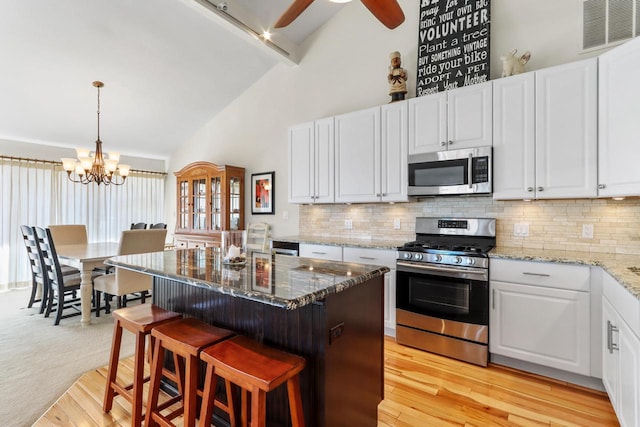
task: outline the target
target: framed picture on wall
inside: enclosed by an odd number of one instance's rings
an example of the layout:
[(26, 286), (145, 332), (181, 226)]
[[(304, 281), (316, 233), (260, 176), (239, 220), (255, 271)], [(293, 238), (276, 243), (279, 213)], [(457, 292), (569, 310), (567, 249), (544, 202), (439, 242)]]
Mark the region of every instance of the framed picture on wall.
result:
[(251, 202), (251, 214), (275, 214), (275, 181), (275, 172), (271, 172), (259, 173), (251, 175), (251, 193), (252, 197)]

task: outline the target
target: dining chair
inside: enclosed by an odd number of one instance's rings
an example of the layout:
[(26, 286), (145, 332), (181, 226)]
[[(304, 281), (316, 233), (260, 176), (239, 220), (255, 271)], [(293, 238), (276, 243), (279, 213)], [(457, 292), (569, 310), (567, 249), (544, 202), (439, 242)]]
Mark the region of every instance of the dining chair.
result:
[[(49, 317), (55, 305), (56, 317), (53, 325), (59, 325), (61, 319), (81, 314), (80, 298), (78, 294), (81, 282), (81, 277), (80, 273), (64, 275), (60, 264), (58, 258), (51, 230), (38, 227), (33, 228), (38, 244), (39, 254), (41, 258), (47, 291), (47, 303), (45, 313), (45, 317)], [(62, 313), (68, 309), (74, 309), (74, 312), (67, 314)]]
[(57, 246), (75, 244), (84, 244), (88, 243), (88, 236), (86, 226), (81, 224), (66, 224), (62, 225), (49, 225), (48, 229), (49, 229), (54, 242)]
[(257, 223), (250, 223), (247, 228), (247, 249), (249, 250), (261, 252), (269, 252), (268, 237), (270, 226), (268, 223), (261, 222)]
[[(115, 267), (115, 274), (110, 274), (94, 278), (95, 301), (98, 306), (103, 292), (105, 295), (105, 313), (110, 313), (110, 297), (114, 295), (117, 299), (117, 309), (127, 305), (127, 295), (140, 292), (143, 304), (147, 292), (152, 288), (152, 276), (125, 269)], [(151, 230), (126, 230), (122, 232), (119, 243), (118, 255), (126, 255), (164, 251), (167, 229), (153, 229)], [(96, 310), (96, 316), (99, 316), (99, 310)]]
[(158, 223), (154, 224), (150, 224), (148, 228), (151, 229), (165, 229), (167, 228), (167, 224), (165, 223)]
[[(41, 302), (39, 313), (42, 314), (45, 310), (48, 297), (48, 288), (43, 267), (43, 264), (38, 247), (37, 237), (32, 226), (22, 225), (20, 227), (30, 264), (32, 275), (32, 288), (30, 297), (27, 308), (31, 308), (35, 302)], [(61, 269), (63, 275), (79, 274), (79, 270), (69, 266), (62, 266)]]
[(148, 226), (146, 225), (148, 224), (141, 222), (137, 223), (132, 223), (130, 228), (131, 230), (144, 229)]

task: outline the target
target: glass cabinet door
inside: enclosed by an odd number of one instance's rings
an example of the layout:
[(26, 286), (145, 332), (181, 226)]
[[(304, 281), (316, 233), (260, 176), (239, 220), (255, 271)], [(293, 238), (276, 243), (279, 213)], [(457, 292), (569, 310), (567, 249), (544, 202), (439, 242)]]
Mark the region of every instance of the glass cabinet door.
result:
[(240, 206), (241, 196), (240, 179), (236, 177), (231, 177), (230, 180), (229, 208), (230, 221), (229, 224), (229, 229), (234, 230), (238, 230), (240, 221)]
[(192, 181), (193, 185), (192, 191), (193, 209), (193, 224), (192, 228), (196, 230), (206, 230), (206, 202), (207, 204), (206, 195), (206, 179), (202, 179), (196, 179)]
[(220, 177), (211, 177), (211, 230), (220, 230), (222, 226), (221, 222), (222, 218), (222, 192), (221, 181)]
[(182, 229), (186, 229), (190, 228), (189, 221), (189, 214), (190, 216), (189, 207), (189, 182), (186, 180), (182, 181), (179, 181), (178, 208), (178, 228)]

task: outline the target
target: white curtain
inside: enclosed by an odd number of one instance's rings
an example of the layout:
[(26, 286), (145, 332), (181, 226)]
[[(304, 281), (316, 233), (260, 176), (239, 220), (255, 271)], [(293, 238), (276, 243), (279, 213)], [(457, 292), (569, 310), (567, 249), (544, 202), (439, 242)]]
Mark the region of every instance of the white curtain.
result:
[(140, 222), (152, 223), (167, 222), (164, 216), (164, 175), (132, 172), (125, 184), (120, 186), (91, 184), (85, 185), (74, 183), (68, 180), (66, 172), (56, 165), (42, 162), (0, 159), (0, 291), (30, 284), (31, 274), (25, 248), (19, 227), (24, 224), (45, 227), (51, 224), (86, 224), (90, 242), (105, 241), (118, 241), (122, 230), (130, 229), (131, 223)]

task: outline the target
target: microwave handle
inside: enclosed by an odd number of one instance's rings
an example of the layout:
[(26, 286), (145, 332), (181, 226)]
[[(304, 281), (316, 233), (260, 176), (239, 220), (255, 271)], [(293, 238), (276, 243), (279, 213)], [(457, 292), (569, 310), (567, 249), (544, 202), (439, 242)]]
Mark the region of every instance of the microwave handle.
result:
[(468, 158), (468, 185), (470, 189), (473, 188), (472, 180), (473, 174), (472, 168), (473, 162), (473, 154), (471, 153), (469, 153)]

